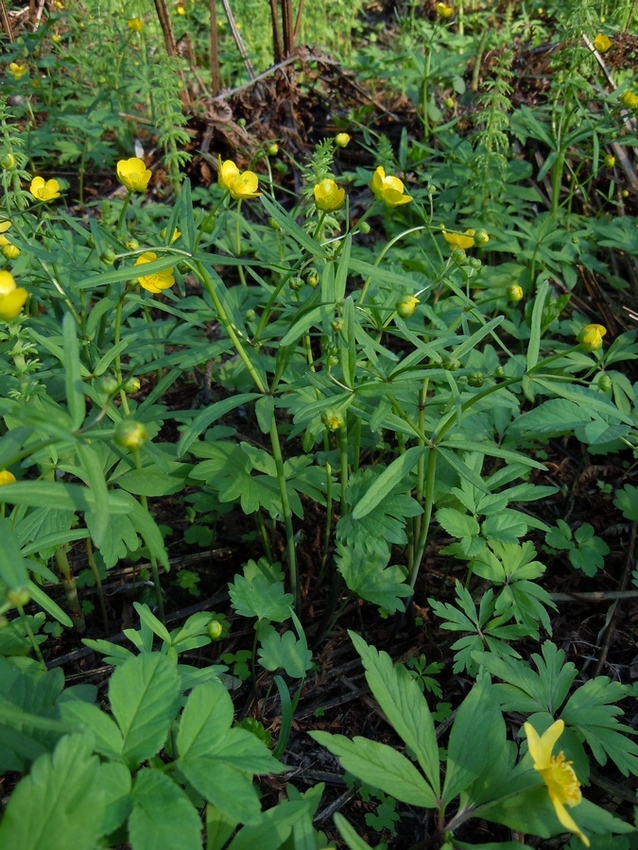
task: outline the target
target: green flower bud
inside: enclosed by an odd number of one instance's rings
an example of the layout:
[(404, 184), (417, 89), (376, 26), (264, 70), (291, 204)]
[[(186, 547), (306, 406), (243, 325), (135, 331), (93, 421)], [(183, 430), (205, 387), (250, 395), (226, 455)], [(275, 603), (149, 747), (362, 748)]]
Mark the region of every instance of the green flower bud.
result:
[(604, 373), (599, 376), (598, 382), (598, 388), (603, 392), (608, 392), (612, 390), (613, 386), (613, 382), (610, 376)]
[(124, 382), (122, 387), (125, 393), (130, 394), (137, 392), (140, 389), (141, 385), (140, 379), (132, 375)]
[(320, 280), (318, 273), (316, 269), (310, 269), (307, 274), (306, 278), (306, 282), (310, 287), (314, 288), (319, 284)]
[(339, 333), (343, 328), (344, 323), (342, 319), (336, 319), (332, 321), (331, 325), (332, 329), (335, 333)]
[(481, 372), (475, 372), (467, 375), (467, 379), (469, 386), (477, 388), (483, 386), (485, 377)]
[(504, 367), (500, 365), (498, 366), (497, 366), (494, 372), (494, 377), (500, 379), (502, 379), (505, 375)]
[(367, 221), (363, 221), (358, 224), (358, 228), (360, 233), (364, 235), (366, 235), (370, 233), (370, 229), (371, 229), (370, 225)]
[(268, 224), (270, 228), (274, 231), (279, 231), (282, 229), (278, 222), (272, 217), (268, 217)]
[(213, 619), (207, 626), (207, 633), (209, 637), (213, 640), (219, 640), (222, 636), (223, 631), (223, 627), (222, 623), (218, 620)]
[(28, 588), (24, 587), (22, 588), (13, 588), (7, 591), (7, 601), (14, 607), (23, 607), (29, 603), (31, 597)]
[(277, 155), (279, 151), (279, 147), (277, 143), (273, 142), (274, 143), (269, 144), (267, 148), (267, 152), (269, 156), (275, 156)]
[(302, 289), (304, 285), (304, 281), (299, 277), (294, 277), (290, 279), (289, 284), (290, 288), (294, 291), (298, 291)]
[(257, 315), (255, 310), (253, 309), (249, 309), (244, 313), (244, 318), (246, 322), (252, 322), (256, 319)]
[(328, 430), (335, 431), (343, 427), (345, 423), (344, 417), (340, 413), (333, 410), (327, 410), (322, 416), (322, 421), (324, 425)]
[(523, 299), (524, 295), (524, 292), (521, 286), (517, 284), (511, 284), (507, 289), (507, 296), (509, 301), (516, 303)]
[(0, 167), (5, 170), (10, 170), (16, 167), (16, 160), (13, 154), (7, 153), (0, 160)]
[(138, 450), (143, 446), (146, 441), (148, 436), (146, 426), (142, 423), (131, 420), (124, 420), (117, 424), (114, 440), (117, 445), (130, 450)]
[(449, 356), (444, 357), (442, 363), (443, 368), (448, 371), (457, 371), (461, 367), (461, 363), (459, 359), (453, 356)]
[(475, 231), (473, 235), (475, 245), (479, 247), (486, 245), (489, 241), (490, 237), (486, 230), (480, 229)]
[(116, 257), (115, 253), (112, 249), (108, 249), (103, 252), (100, 256), (101, 261), (108, 265), (113, 265), (115, 261)]
[(457, 266), (463, 265), (467, 259), (466, 251), (460, 248), (455, 248), (451, 253), (451, 258)]
[(116, 378), (112, 375), (108, 374), (104, 374), (97, 380), (97, 387), (100, 392), (108, 396), (114, 395), (119, 389), (119, 384)]

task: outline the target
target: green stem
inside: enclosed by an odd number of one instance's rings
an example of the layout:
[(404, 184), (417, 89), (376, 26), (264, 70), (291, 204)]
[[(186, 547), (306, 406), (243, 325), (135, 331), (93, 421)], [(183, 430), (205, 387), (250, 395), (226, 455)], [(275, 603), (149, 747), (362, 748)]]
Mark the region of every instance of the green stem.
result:
[(132, 193), (127, 189), (127, 194), (123, 203), (118, 221), (117, 228), (118, 233), (122, 228), (125, 217), (126, 212), (131, 199)]
[(340, 467), (340, 497), (341, 517), (345, 516), (348, 512), (348, 508), (346, 500), (346, 492), (348, 481), (348, 440), (346, 423), (345, 422), (339, 430)]
[[(159, 619), (164, 622), (165, 618), (164, 605), (158, 569), (157, 565), (157, 561), (154, 555), (150, 552), (150, 560)], [(136, 469), (141, 470), (142, 464), (141, 455), (139, 449), (134, 449), (132, 453)], [(148, 503), (146, 495), (140, 495), (140, 502), (144, 510), (148, 512)]]
[(419, 536), (416, 545), (414, 559), (409, 577), (409, 583), (412, 589), (414, 589), (427, 543), (428, 534), (430, 525), (434, 499), (434, 488), (436, 477), (436, 465), (437, 453), (435, 447), (431, 447), (428, 456), (428, 465), (425, 486), (425, 494), (424, 511), (422, 517)]
[(28, 637), (35, 654), (39, 661), (45, 666), (45, 662), (38, 643), (32, 630), (27, 616), (24, 611), (23, 606), (18, 605), (17, 608), (19, 615)]
[(297, 567), (296, 550), (292, 517), (292, 513), (289, 502), (284, 468), (284, 464), (276, 421), (273, 415), (270, 430), (270, 435), (273, 457), (275, 464), (278, 485), (282, 506), (286, 535), (291, 589), (293, 593), (295, 609), (298, 615), (301, 611), (301, 599)]

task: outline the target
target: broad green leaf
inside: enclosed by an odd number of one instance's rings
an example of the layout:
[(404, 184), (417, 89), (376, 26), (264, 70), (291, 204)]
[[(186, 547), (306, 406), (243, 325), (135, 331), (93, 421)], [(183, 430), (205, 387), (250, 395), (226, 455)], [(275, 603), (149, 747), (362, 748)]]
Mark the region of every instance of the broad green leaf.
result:
[(237, 824), (237, 820), (226, 817), (214, 804), (206, 803), (206, 837), (205, 850), (222, 850), (227, 844), (228, 840), (235, 830)]
[(505, 744), (505, 725), (495, 692), (488, 675), (483, 674), (458, 708), (448, 743), (445, 780), (443, 790), (443, 801), (446, 806), (471, 784), (484, 771), (489, 771), (492, 762), (497, 761)]
[(201, 822), (197, 811), (182, 789), (164, 773), (152, 768), (145, 768), (137, 774), (132, 790), (133, 806), (128, 822), (129, 839), (133, 850), (158, 850), (158, 848), (170, 848), (170, 850), (201, 850)]
[(130, 493), (150, 497), (156, 497), (170, 495), (181, 491), (184, 487), (187, 474), (189, 470), (188, 465), (174, 462), (168, 465), (170, 472), (163, 472), (155, 466), (149, 466), (138, 469), (132, 469), (114, 479), (113, 483)]
[(452, 536), (460, 539), (466, 537), (473, 537), (479, 534), (480, 528), (477, 520), (472, 516), (463, 513), (453, 508), (440, 508), (436, 513), (436, 520), (446, 532)]
[(184, 432), (177, 446), (177, 453), (178, 457), (185, 455), (191, 445), (203, 431), (214, 422), (234, 409), (260, 397), (260, 393), (244, 393), (233, 396), (208, 406), (202, 410)]
[(344, 769), (353, 774), (362, 781), (407, 804), (427, 808), (437, 808), (437, 801), (430, 785), (407, 758), (390, 746), (358, 736), (351, 740), (344, 736), (315, 731), (309, 733), (317, 742), (338, 756)]
[(638, 487), (626, 483), (623, 488), (617, 491), (613, 504), (621, 511), (625, 519), (634, 522), (638, 522)]
[(113, 672), (109, 687), (111, 709), (123, 735), (123, 755), (128, 765), (135, 768), (142, 762), (157, 754), (165, 743), (170, 727), (179, 707), (180, 679), (174, 666), (165, 656), (158, 653), (149, 653), (132, 658)]
[(417, 463), (421, 457), (431, 450), (425, 446), (414, 446), (395, 459), (375, 480), (361, 499), (357, 502), (352, 511), (352, 519), (357, 521), (365, 517), (379, 505), (404, 479)]
[[(0, 539), (2, 543), (0, 547), (0, 579), (7, 585), (7, 589), (19, 589), (27, 587), (29, 580), (29, 574), (23, 557), (21, 553), (19, 543), (10, 521), (4, 517), (0, 517)], [(3, 485), (7, 487), (12, 485)]]
[(171, 636), (164, 624), (156, 617), (152, 613), (147, 605), (136, 602), (133, 605), (142, 622), (157, 636), (168, 645), (172, 644)]
[(177, 764), (188, 782), (209, 802), (213, 803), (225, 816), (238, 822), (253, 824), (258, 822), (260, 814), (259, 797), (249, 775), (222, 760), (205, 756), (188, 756), (178, 760)]
[(194, 689), (188, 699), (182, 715), (176, 741), (178, 752), (181, 758), (205, 755), (214, 749), (224, 734), (232, 725), (234, 713), (233, 703), (226, 688), (219, 682), (209, 682)]
[(100, 765), (99, 786), (104, 792), (105, 808), (104, 816), (101, 827), (101, 834), (108, 835), (120, 827), (124, 822), (132, 809), (133, 801), (131, 795), (132, 780), (130, 771), (124, 764), (115, 762), (107, 762)]
[(60, 740), (52, 754), (44, 754), (35, 761), (29, 774), (19, 782), (9, 800), (0, 827), (0, 847), (16, 850), (95, 850), (105, 809), (104, 793), (99, 784), (100, 763), (97, 757), (92, 754), (92, 739), (89, 734), (65, 736)]
[[(228, 850), (273, 850), (281, 850), (288, 847), (287, 840), (291, 834), (294, 825), (304, 817), (308, 818), (308, 804), (302, 800), (293, 801), (285, 801), (274, 807), (262, 813), (258, 823), (242, 827), (229, 845)], [(298, 846), (296, 842), (293, 847), (297, 850)], [(298, 850), (305, 850), (302, 846)]]
[(95, 705), (76, 700), (67, 700), (60, 705), (61, 719), (73, 724), (74, 728), (86, 730), (92, 733), (94, 738), (94, 751), (111, 759), (121, 759), (123, 748), (123, 738), (119, 728), (111, 717)]
[(375, 698), (391, 724), (417, 759), (436, 797), (440, 794), (440, 777), (439, 752), (433, 720), (428, 705), (415, 680), (402, 665), (393, 666), (390, 656), (386, 653), (366, 644), (361, 637), (353, 632), (348, 633), (362, 660), (366, 673), (366, 679)]
[(95, 508), (91, 511), (92, 519), (92, 536), (96, 547), (100, 548), (106, 533), (109, 517), (109, 495), (101, 461), (98, 455), (87, 442), (77, 441), (76, 450), (82, 466), (82, 476), (86, 481), (90, 488), (95, 501)]

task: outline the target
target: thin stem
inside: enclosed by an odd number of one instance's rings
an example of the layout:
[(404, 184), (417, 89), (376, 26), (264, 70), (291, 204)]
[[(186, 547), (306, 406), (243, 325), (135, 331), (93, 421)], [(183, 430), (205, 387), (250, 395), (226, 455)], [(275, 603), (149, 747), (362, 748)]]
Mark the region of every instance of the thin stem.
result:
[(45, 666), (45, 662), (43, 656), (28, 619), (27, 615), (25, 614), (23, 606), (16, 605), (21, 620), (26, 632), (35, 654), (40, 662)]
[(101, 611), (104, 623), (105, 634), (109, 634), (109, 624), (107, 611), (105, 602), (105, 598), (101, 579), (94, 555), (90, 537), (86, 537), (86, 542), (87, 560), (95, 578), (100, 603)]
[[(157, 565), (157, 561), (153, 553), (149, 553), (154, 586), (159, 619), (164, 622), (165, 618), (164, 605), (158, 569)], [(132, 453), (136, 469), (140, 470), (142, 466), (141, 454), (139, 449), (134, 449)], [(140, 502), (143, 508), (148, 512), (148, 503), (146, 495), (140, 495)]]
[(301, 599), (297, 567), (296, 550), (291, 510), (288, 496), (283, 459), (276, 420), (273, 415), (270, 430), (270, 435), (273, 457), (275, 464), (278, 486), (282, 505), (282, 509), (286, 533), (287, 547), (291, 589), (293, 593), (295, 610), (299, 614), (301, 610)]

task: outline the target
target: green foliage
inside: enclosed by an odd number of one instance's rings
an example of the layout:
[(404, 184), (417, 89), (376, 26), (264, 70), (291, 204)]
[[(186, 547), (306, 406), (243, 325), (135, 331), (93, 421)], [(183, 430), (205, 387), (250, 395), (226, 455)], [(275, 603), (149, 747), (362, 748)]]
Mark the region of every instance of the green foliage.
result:
[(580, 570), (588, 576), (593, 576), (604, 566), (604, 557), (609, 554), (610, 550), (606, 543), (600, 538), (595, 535), (593, 525), (584, 522), (572, 535), (572, 530), (565, 521), (558, 519), (556, 528), (550, 530), (546, 535), (546, 543), (555, 549), (568, 551), (569, 560), (575, 568)]

